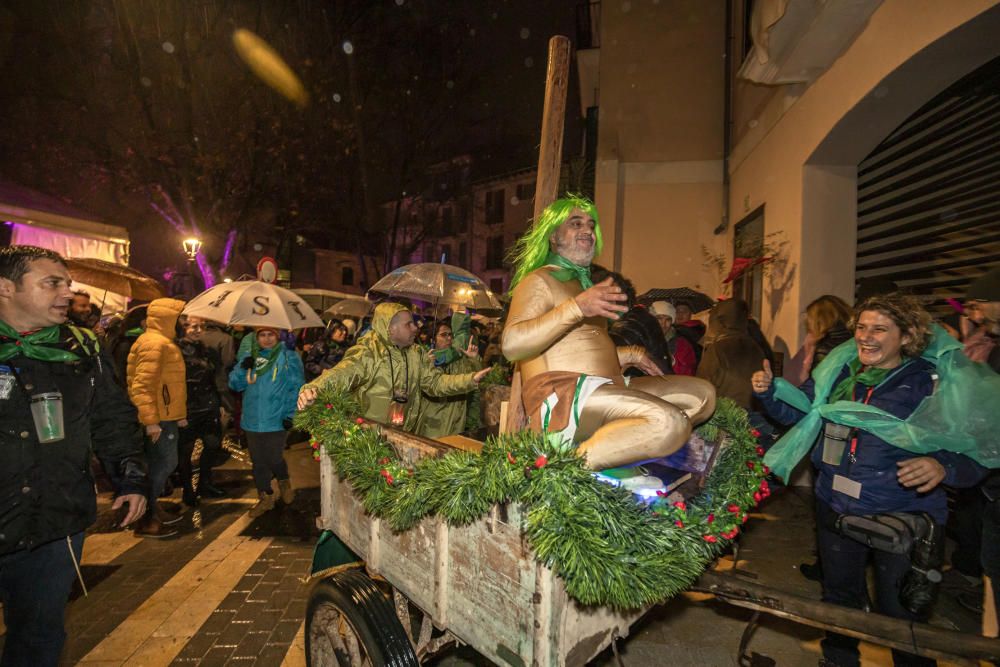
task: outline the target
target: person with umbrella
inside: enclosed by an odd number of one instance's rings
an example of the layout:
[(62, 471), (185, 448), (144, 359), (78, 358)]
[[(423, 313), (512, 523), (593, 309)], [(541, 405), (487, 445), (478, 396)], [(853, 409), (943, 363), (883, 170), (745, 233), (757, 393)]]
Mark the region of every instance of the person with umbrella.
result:
[(362, 337), (347, 353), (340, 363), (303, 387), (298, 400), (298, 408), (302, 409), (313, 403), (321, 389), (331, 387), (353, 393), (357, 398), (364, 418), (390, 424), (411, 432), (418, 430), (424, 395), (444, 397), (464, 395), (474, 391), (489, 369), (455, 375), (447, 375), (426, 360), (426, 352), (414, 343), (418, 329), (409, 310), (401, 304), (387, 302), (376, 306), (370, 332)]
[(248, 513), (253, 519), (276, 507), (271, 481), (276, 478), (282, 502), (287, 506), (294, 501), (294, 491), (291, 486), (287, 464), (283, 457), (286, 438), (296, 406), (296, 398), (304, 380), (304, 370), (299, 355), (280, 343), (280, 331), (273, 327), (261, 326), (256, 328), (250, 346), (241, 346), (237, 364), (229, 375), (229, 388), (243, 393), (241, 426), (246, 435), (251, 458), (253, 477), (258, 493), (258, 501)]
[[(594, 285), (590, 273), (591, 262), (601, 248), (601, 233), (594, 204), (585, 198), (569, 197), (550, 204), (515, 246), (510, 312), (501, 342), (505, 356), (518, 364), (524, 383), (521, 397), (533, 428), (558, 434), (586, 457), (588, 466), (598, 470), (671, 454), (685, 444), (694, 424), (706, 420), (715, 409), (715, 392), (711, 384), (701, 379), (675, 375), (664, 376), (641, 346), (616, 347), (608, 333), (608, 320), (617, 321), (626, 309), (627, 296), (608, 278)], [(651, 377), (635, 378), (626, 385), (622, 371), (635, 366)]]

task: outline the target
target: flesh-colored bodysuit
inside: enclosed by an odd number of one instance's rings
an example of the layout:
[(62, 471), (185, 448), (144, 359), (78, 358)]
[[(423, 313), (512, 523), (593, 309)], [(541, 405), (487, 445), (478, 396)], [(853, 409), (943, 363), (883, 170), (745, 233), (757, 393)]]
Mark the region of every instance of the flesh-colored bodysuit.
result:
[(672, 375), (668, 376), (633, 378), (626, 387), (622, 367), (639, 361), (645, 350), (637, 346), (616, 347), (608, 334), (607, 320), (600, 316), (585, 318), (574, 298), (583, 291), (578, 280), (558, 281), (551, 274), (555, 267), (543, 267), (526, 276), (514, 289), (508, 320), (502, 336), (502, 351), (507, 358), (518, 363), (523, 382), (548, 371), (567, 371), (611, 379), (611, 383), (600, 387), (588, 398), (582, 409), (575, 438), (591, 469), (601, 469), (668, 455), (681, 447), (690, 436), (692, 424), (704, 421), (714, 412), (715, 392), (711, 384), (699, 378)]

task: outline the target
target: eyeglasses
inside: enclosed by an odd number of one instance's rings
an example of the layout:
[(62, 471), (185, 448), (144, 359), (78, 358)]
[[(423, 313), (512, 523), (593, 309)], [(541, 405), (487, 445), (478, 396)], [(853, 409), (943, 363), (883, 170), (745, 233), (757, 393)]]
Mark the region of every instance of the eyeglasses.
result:
[(453, 333), (449, 332), (442, 332), (437, 335), (448, 338), (452, 338), (453, 337)]

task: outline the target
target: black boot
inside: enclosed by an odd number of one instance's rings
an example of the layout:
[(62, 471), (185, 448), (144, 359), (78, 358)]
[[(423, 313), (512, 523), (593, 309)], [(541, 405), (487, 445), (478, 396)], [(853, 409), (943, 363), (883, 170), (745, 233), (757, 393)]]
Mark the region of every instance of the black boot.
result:
[(219, 498), (227, 496), (226, 492), (212, 483), (212, 478), (211, 469), (204, 469), (200, 471), (200, 478), (198, 488), (199, 495), (209, 498)]
[(189, 483), (184, 486), (182, 497), (183, 503), (189, 507), (194, 507), (198, 506), (199, 502), (198, 496), (195, 492), (193, 487)]

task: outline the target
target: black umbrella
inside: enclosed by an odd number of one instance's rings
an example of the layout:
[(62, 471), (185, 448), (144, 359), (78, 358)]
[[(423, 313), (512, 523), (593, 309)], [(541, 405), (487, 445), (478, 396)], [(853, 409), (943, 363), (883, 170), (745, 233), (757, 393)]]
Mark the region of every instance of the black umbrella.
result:
[(701, 292), (685, 287), (679, 288), (654, 288), (636, 298), (639, 302), (647, 305), (656, 301), (667, 301), (674, 305), (682, 302), (687, 304), (693, 313), (699, 312), (711, 308), (714, 302), (709, 296)]

